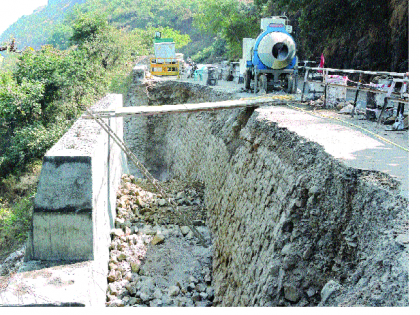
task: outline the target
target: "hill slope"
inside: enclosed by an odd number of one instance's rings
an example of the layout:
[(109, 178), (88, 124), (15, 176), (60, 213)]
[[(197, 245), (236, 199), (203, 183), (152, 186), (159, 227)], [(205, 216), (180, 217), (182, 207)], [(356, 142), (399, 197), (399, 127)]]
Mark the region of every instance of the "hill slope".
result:
[(8, 41), (11, 36), (15, 38), (19, 49), (22, 49), (27, 46), (33, 47), (34, 49), (38, 49), (47, 42), (53, 31), (55, 26), (61, 22), (64, 18), (66, 13), (76, 4), (80, 4), (86, 2), (86, 0), (49, 0), (47, 6), (36, 9), (31, 15), (23, 16), (16, 22), (9, 27), (4, 33), (0, 35), (0, 43)]

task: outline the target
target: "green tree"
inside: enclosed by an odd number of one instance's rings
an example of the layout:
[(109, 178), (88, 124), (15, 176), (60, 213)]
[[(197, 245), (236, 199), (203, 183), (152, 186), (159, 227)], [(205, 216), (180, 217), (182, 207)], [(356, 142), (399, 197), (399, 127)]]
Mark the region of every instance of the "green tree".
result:
[(81, 44), (87, 41), (93, 40), (97, 36), (106, 30), (108, 23), (106, 18), (104, 14), (99, 14), (97, 12), (89, 13), (80, 14), (77, 19), (73, 21), (72, 28), (73, 33), (69, 40), (75, 44)]
[[(63, 134), (74, 119), (87, 107), (93, 104), (108, 91), (117, 92), (123, 91), (127, 85), (127, 78), (137, 57), (148, 53), (147, 44), (144, 38), (145, 31), (121, 29), (108, 25), (101, 15), (77, 12), (77, 17), (72, 24), (72, 38), (76, 44), (63, 51), (48, 44), (37, 51), (27, 49), (19, 56), (15, 66), (11, 71), (3, 71), (0, 76), (0, 134), (7, 138), (7, 141), (0, 141), (1, 156), (0, 161), (0, 175), (6, 175), (12, 171), (20, 168), (35, 158), (40, 158), (51, 145)], [(70, 46), (70, 39), (64, 45)]]
[(29, 81), (25, 77), (19, 85), (10, 72), (0, 72), (0, 117), (6, 121), (11, 123), (11, 127), (18, 126), (24, 126), (34, 122), (41, 118), (41, 107), (40, 103), (44, 95), (44, 86), (42, 82), (34, 81)]
[(64, 24), (59, 24), (55, 27), (53, 32), (51, 36), (47, 41), (47, 44), (51, 45), (61, 50), (64, 50), (68, 48), (70, 44), (70, 39), (72, 36), (72, 30), (71, 26), (66, 23), (62, 23)]
[(260, 17), (256, 7), (252, 3), (240, 2), (236, 0), (200, 0), (199, 3), (198, 13), (194, 17), (195, 25), (203, 31), (208, 32), (212, 34), (217, 35), (226, 40), (229, 57), (236, 58), (241, 56), (242, 46), (242, 39), (246, 37), (250, 37), (254, 38), (259, 34)]

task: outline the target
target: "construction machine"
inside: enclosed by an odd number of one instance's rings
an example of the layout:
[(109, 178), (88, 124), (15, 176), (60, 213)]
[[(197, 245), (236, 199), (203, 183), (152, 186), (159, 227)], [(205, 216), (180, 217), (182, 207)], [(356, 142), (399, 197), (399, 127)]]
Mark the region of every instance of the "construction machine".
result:
[(179, 70), (180, 66), (179, 64), (179, 60), (176, 55), (175, 50), (175, 41), (171, 38), (161, 38), (161, 32), (156, 32), (154, 40), (154, 50), (155, 54), (150, 59), (150, 72), (152, 75), (167, 76), (179, 76)]
[(280, 88), (285, 90), (289, 93), (296, 93), (297, 85), (297, 79), (298, 59), (296, 55), (296, 44), (291, 34), (292, 28), (287, 17), (283, 15), (284, 16), (264, 18), (261, 21), (261, 33), (256, 39), (248, 38), (243, 38), (243, 57), (240, 62), (241, 64), (241, 71), (244, 76), (244, 85), (247, 90), (251, 89), (255, 92), (262, 90), (269, 92), (276, 88)]

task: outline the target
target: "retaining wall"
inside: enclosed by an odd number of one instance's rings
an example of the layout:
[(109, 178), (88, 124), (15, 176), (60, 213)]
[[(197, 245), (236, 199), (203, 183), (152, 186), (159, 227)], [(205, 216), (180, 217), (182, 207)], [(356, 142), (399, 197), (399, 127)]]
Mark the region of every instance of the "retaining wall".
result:
[[(262, 118), (269, 109), (223, 111), (215, 113), (183, 114), (159, 117), (133, 118), (125, 120), (125, 130), (133, 131), (160, 144), (137, 152), (148, 168), (154, 170), (155, 176), (163, 178), (176, 177), (192, 181), (199, 180), (205, 184), (205, 202), (208, 209), (208, 220), (213, 233), (213, 273), (216, 295), (214, 303), (219, 306), (338, 305), (408, 305), (408, 246), (404, 240), (408, 235), (408, 200), (399, 195), (398, 184), (386, 174), (347, 167), (325, 152), (321, 145), (298, 135), (282, 125)], [(277, 111), (283, 117), (291, 117), (303, 125), (308, 119), (307, 115), (295, 116), (287, 108)], [(131, 103), (147, 99), (146, 94), (141, 94), (141, 86), (137, 86), (136, 92), (131, 95)], [(127, 137), (128, 144), (135, 149), (142, 144), (135, 139)], [(152, 132), (159, 127), (159, 133)]]
[[(34, 204), (32, 230), (28, 245), (27, 260), (66, 261), (78, 261), (108, 258), (107, 248), (110, 241), (110, 231), (113, 226), (116, 213), (116, 193), (122, 173), (124, 160), (120, 149), (102, 128), (94, 120), (78, 119), (70, 129), (45, 155)], [(92, 110), (112, 109), (122, 106), (122, 95), (110, 94), (95, 105)], [(108, 120), (111, 127), (119, 136), (123, 137), (122, 118)]]

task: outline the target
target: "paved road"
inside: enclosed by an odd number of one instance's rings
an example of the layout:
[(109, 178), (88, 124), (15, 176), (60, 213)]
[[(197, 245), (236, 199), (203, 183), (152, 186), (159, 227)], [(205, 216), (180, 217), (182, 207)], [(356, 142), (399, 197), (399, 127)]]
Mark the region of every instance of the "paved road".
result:
[[(322, 144), (326, 151), (348, 166), (361, 169), (381, 171), (390, 175), (401, 182), (401, 194), (408, 198), (409, 192), (409, 131), (388, 131), (391, 126), (379, 125), (374, 122), (363, 120), (346, 115), (339, 115), (336, 110), (318, 110), (314, 112), (311, 108), (301, 106), (305, 111), (298, 110), (287, 107), (278, 107), (262, 108), (258, 110), (265, 119), (277, 122), (280, 126), (285, 127), (312, 141)], [(255, 97), (254, 94), (241, 91), (243, 85), (234, 82), (218, 81), (218, 85), (212, 88), (228, 92), (236, 92), (239, 97)], [(366, 97), (364, 92), (360, 99), (365, 105)], [(350, 92), (347, 99), (353, 99), (355, 93)], [(190, 79), (186, 81), (201, 84), (205, 83)], [(299, 94), (296, 98), (301, 99)]]
[(409, 186), (409, 153), (393, 144), (388, 143), (359, 129), (344, 122), (311, 114), (287, 107), (277, 107), (261, 108), (257, 110), (263, 118), (277, 123), (279, 127), (284, 127), (311, 141), (315, 142), (323, 146), (326, 152), (330, 154), (343, 163), (348, 166), (359, 169), (380, 171), (386, 173), (401, 182), (401, 194), (408, 198)]

